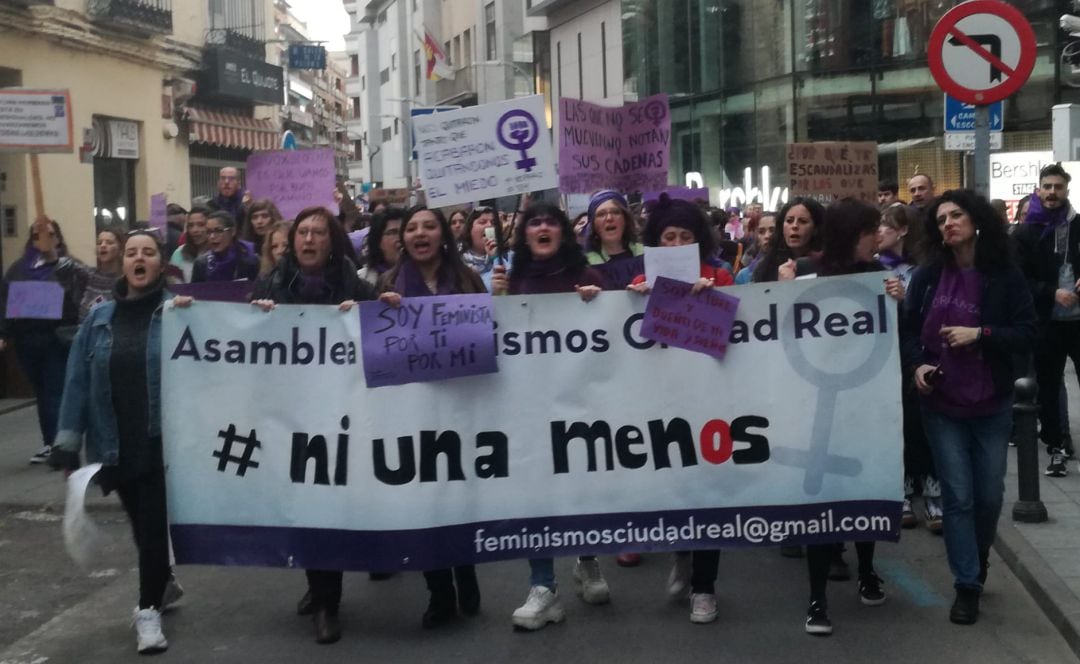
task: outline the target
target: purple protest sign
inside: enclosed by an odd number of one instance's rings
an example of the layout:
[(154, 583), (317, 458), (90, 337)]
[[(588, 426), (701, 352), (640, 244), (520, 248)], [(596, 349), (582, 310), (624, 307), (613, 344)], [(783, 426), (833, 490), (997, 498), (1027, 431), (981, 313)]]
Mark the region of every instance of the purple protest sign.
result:
[(671, 132), (671, 121), (667, 95), (660, 94), (617, 108), (605, 107), (571, 98), (561, 98), (559, 104), (559, 168), (560, 190), (564, 193), (590, 193), (599, 189), (610, 188), (625, 192), (663, 190), (667, 185)]
[(695, 295), (690, 293), (692, 285), (663, 277), (657, 277), (646, 306), (646, 311), (641, 327), (641, 337), (685, 349), (704, 353), (720, 359), (724, 357), (739, 302), (739, 298), (719, 290), (707, 289)]
[(165, 193), (151, 195), (150, 206), (150, 213), (149, 224), (151, 228), (157, 230), (160, 237), (165, 238), (165, 229), (167, 222), (167, 197)]
[(681, 186), (674, 186), (672, 187), (667, 187), (659, 191), (646, 192), (643, 196), (643, 201), (646, 202), (658, 200), (662, 193), (667, 193), (671, 199), (683, 200), (696, 203), (700, 200), (710, 201), (710, 192), (708, 188), (693, 188)]
[(494, 338), (493, 302), (490, 294), (403, 298), (398, 309), (378, 301), (360, 302), (361, 340), (365, 376), (368, 388), (438, 380), (497, 372)]
[(336, 185), (336, 173), (333, 149), (313, 149), (309, 150), (288, 150), (253, 153), (247, 160), (246, 183), (248, 191), (253, 199), (267, 198), (273, 201), (286, 219), (294, 219), (297, 213), (309, 206), (322, 205), (334, 210), (338, 209), (332, 195)]
[(62, 319), (64, 292), (62, 286), (54, 281), (14, 281), (9, 283), (5, 316), (9, 319), (36, 319), (57, 320)]
[(204, 282), (185, 284), (170, 284), (167, 289), (177, 295), (189, 296), (197, 300), (227, 302), (250, 303), (255, 282), (248, 280), (237, 280), (235, 281), (224, 281)]

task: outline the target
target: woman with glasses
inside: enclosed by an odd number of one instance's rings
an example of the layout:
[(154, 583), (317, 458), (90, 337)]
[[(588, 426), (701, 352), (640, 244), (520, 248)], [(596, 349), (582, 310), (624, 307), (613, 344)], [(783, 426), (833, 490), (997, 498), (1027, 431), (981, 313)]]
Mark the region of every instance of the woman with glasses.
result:
[(643, 272), (644, 266), (642, 256), (644, 252), (643, 246), (638, 242), (636, 227), (626, 199), (620, 192), (605, 189), (593, 195), (588, 208), (586, 229), (587, 257), (589, 264), (596, 267), (605, 279), (605, 285), (610, 289), (624, 289), (636, 275)]
[[(520, 217), (521, 224), (515, 237), (512, 269), (508, 277), (506, 266), (495, 266), (492, 282), (493, 293), (519, 295), (528, 294), (577, 293), (588, 303), (601, 292), (602, 276), (589, 266), (582, 250), (576, 241), (570, 221), (562, 210), (548, 203), (537, 203), (528, 207)], [(512, 621), (516, 627), (527, 630), (538, 630), (552, 622), (561, 622), (565, 617), (555, 582), (554, 558), (530, 559), (530, 591), (525, 604), (513, 612)], [(603, 604), (610, 601), (609, 588), (595, 556), (580, 556), (573, 576), (580, 583), (584, 602), (591, 604)]]
[(244, 243), (237, 240), (235, 222), (229, 213), (221, 211), (211, 213), (207, 219), (206, 231), (208, 239), (209, 251), (196, 259), (192, 272), (191, 283), (256, 279), (259, 271), (259, 259)]

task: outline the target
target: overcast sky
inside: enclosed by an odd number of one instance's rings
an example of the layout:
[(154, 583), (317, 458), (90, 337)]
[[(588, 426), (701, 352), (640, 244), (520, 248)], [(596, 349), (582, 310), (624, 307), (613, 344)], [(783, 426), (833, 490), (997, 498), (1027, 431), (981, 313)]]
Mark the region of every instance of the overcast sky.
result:
[(349, 31), (348, 15), (345, 11), (341, 0), (290, 0), (293, 14), (307, 23), (309, 36), (312, 40), (320, 40), (328, 42), (325, 46), (332, 51), (344, 51), (344, 40), (343, 35)]

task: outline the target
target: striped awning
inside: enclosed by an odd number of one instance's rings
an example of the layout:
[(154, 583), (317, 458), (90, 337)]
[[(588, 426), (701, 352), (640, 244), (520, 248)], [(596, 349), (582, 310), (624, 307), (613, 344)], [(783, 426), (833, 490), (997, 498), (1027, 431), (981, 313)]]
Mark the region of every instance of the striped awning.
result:
[(188, 106), (185, 112), (185, 116), (189, 123), (189, 140), (193, 143), (200, 143), (247, 150), (272, 150), (277, 148), (279, 139), (279, 129), (272, 120), (247, 117), (234, 112), (215, 110)]

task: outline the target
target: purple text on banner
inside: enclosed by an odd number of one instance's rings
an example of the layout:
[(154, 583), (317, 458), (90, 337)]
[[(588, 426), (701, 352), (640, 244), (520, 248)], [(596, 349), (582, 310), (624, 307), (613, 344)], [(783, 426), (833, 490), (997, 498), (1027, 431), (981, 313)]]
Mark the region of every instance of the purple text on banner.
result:
[(626, 192), (663, 190), (667, 185), (671, 134), (671, 120), (667, 95), (659, 94), (635, 103), (613, 108), (597, 105), (571, 98), (561, 98), (559, 104), (559, 166), (560, 190), (564, 193), (588, 193), (608, 188)]
[(62, 318), (64, 291), (61, 285), (54, 281), (14, 281), (9, 284), (5, 316), (9, 319), (37, 319), (58, 320)]
[(437, 380), (497, 372), (494, 338), (493, 300), (490, 294), (472, 294), (407, 298), (402, 299), (400, 307), (395, 308), (378, 301), (360, 302), (361, 340), (365, 376), (368, 388)]
[(167, 222), (167, 197), (165, 193), (151, 195), (150, 208), (150, 215), (149, 224), (151, 228), (157, 230), (160, 236), (164, 239), (165, 235), (165, 229)]
[(643, 201), (646, 202), (658, 200), (662, 193), (667, 193), (670, 198), (692, 202), (698, 202), (699, 200), (710, 201), (710, 190), (707, 188), (693, 188), (681, 186), (674, 186), (665, 188), (659, 191), (646, 192), (643, 196)]
[(333, 195), (336, 184), (336, 172), (333, 149), (310, 149), (261, 152), (253, 153), (247, 160), (246, 185), (252, 199), (268, 198), (274, 202), (285, 219), (294, 219), (298, 212), (307, 207), (319, 205), (328, 207), (333, 211), (338, 210)]
[(599, 272), (604, 279), (604, 290), (624, 290), (638, 275), (645, 275), (644, 256), (636, 256), (628, 259), (611, 260), (605, 263), (590, 266)]
[(645, 338), (680, 348), (704, 353), (720, 359), (724, 357), (739, 302), (739, 298), (715, 289), (706, 289), (695, 295), (690, 293), (692, 285), (663, 277), (658, 277), (650, 294), (641, 328), (641, 335)]
[(203, 282), (187, 284), (170, 284), (167, 289), (177, 295), (191, 296), (195, 300), (229, 302), (250, 303), (255, 282), (248, 280), (237, 280), (235, 281), (225, 281)]

